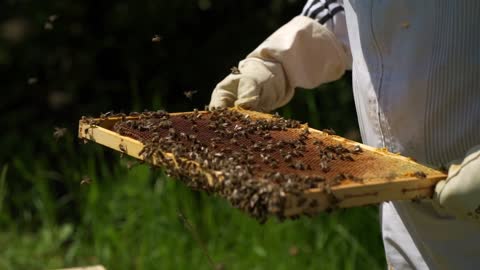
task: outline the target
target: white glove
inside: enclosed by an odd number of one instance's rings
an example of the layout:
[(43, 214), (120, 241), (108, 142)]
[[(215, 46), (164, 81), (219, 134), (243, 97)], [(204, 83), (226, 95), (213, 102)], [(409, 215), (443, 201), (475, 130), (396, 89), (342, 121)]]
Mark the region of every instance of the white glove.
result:
[(286, 104), (292, 97), (294, 92), (293, 88), (289, 87), (286, 82), (283, 70), (280, 64), (255, 58), (248, 58), (240, 62), (239, 67), (239, 73), (233, 73), (229, 75), (217, 85), (212, 94), (210, 107), (224, 107), (239, 106), (247, 109), (266, 112), (271, 111)]
[(439, 182), (435, 188), (434, 203), (441, 207), (448, 213), (459, 218), (474, 221), (480, 225), (480, 145), (471, 149), (467, 154), (463, 161), (459, 160), (452, 162), (449, 168), (447, 179)]
[(335, 36), (329, 29), (308, 17), (297, 16), (274, 33), (240, 63), (239, 68), (240, 74), (231, 74), (219, 83), (212, 94), (210, 107), (225, 107), (237, 105), (253, 110), (270, 111), (286, 104), (293, 96), (295, 87), (313, 88), (323, 83), (329, 82), (340, 78), (351, 63), (347, 48)]

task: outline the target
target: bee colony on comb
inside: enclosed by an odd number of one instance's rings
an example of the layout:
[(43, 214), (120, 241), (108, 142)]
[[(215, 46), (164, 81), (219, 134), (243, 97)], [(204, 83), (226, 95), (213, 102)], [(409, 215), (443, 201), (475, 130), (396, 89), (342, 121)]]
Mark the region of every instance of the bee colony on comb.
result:
[(154, 165), (164, 167), (169, 174), (193, 188), (226, 198), (231, 204), (263, 222), (270, 214), (282, 218), (293, 218), (331, 209), (373, 204), (389, 200), (425, 198), (431, 196), (433, 185), (446, 177), (443, 173), (418, 164), (407, 158), (360, 144), (326, 132), (318, 131), (296, 121), (273, 115), (233, 108), (181, 113), (168, 113), (163, 111), (110, 115), (103, 115), (99, 118), (84, 118), (80, 120), (79, 137), (99, 143)]

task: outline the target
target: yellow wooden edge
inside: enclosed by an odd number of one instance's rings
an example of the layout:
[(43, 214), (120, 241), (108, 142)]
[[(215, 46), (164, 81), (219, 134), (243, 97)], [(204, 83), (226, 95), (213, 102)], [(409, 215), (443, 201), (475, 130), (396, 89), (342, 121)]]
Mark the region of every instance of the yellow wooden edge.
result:
[[(324, 189), (317, 189), (307, 190), (302, 197), (288, 196), (284, 216), (291, 216), (303, 213), (309, 213), (313, 214), (327, 209), (342, 208), (347, 208), (375, 204), (387, 201), (402, 200), (412, 200), (427, 199), (431, 198), (435, 184), (439, 181), (446, 178), (443, 176), (423, 179), (402, 179), (401, 181), (367, 184), (362, 184), (346, 186), (339, 186), (333, 187), (328, 191)], [(300, 200), (307, 200), (301, 206), (297, 206)]]

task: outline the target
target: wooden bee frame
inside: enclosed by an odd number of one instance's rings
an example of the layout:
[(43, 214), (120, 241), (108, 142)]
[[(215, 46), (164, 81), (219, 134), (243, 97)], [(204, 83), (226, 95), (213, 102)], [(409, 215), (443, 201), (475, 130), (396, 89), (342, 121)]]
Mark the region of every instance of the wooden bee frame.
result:
[[(312, 214), (332, 208), (346, 208), (380, 203), (385, 201), (402, 200), (413, 200), (431, 198), (435, 184), (446, 177), (445, 173), (419, 164), (409, 158), (365, 145), (334, 135), (328, 135), (324, 132), (309, 128), (309, 133), (315, 136), (328, 136), (328, 139), (353, 149), (360, 148), (371, 156), (370, 163), (365, 165), (363, 169), (368, 172), (362, 181), (343, 181), (340, 185), (326, 186), (307, 190), (299, 195), (287, 194), (284, 206), (280, 216), (287, 217), (296, 216), (300, 214)], [(117, 121), (128, 119), (135, 120), (136, 116), (119, 116), (80, 120), (78, 136), (82, 139), (91, 141), (108, 147), (140, 160), (144, 159), (140, 154), (144, 146), (142, 142), (119, 134), (111, 130)], [(153, 159), (148, 161), (154, 165), (161, 166), (169, 165), (173, 167), (188, 163), (191, 169), (201, 176), (212, 186), (219, 181), (223, 181), (222, 172), (203, 169), (201, 165), (193, 161), (178, 157), (166, 152), (163, 160)], [(255, 112), (234, 108), (234, 110), (255, 119), (272, 119), (272, 115)], [(380, 168), (371, 165), (376, 163), (382, 164)], [(186, 114), (184, 113), (173, 113), (172, 116)], [(201, 114), (206, 114), (209, 112), (197, 112)], [(169, 160), (169, 164), (165, 164), (165, 160)], [(391, 173), (385, 175), (385, 170)]]

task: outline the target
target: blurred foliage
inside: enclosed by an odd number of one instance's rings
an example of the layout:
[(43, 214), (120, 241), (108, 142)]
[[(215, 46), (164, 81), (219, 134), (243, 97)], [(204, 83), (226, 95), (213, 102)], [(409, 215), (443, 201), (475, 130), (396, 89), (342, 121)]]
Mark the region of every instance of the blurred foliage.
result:
[[(201, 235), (209, 239), (208, 248), (231, 269), (266, 269), (270, 266), (314, 268), (320, 255), (323, 265), (345, 269), (372, 269), (383, 265), (383, 257), (375, 208), (348, 210), (343, 214), (280, 224), (273, 222), (264, 227), (230, 207), (223, 201), (190, 191), (157, 172), (150, 172), (145, 165), (127, 173), (115, 153), (94, 145), (81, 145), (76, 138), (77, 123), (82, 115), (96, 115), (111, 110), (125, 112), (156, 109), (172, 111), (187, 111), (208, 104), (212, 89), (238, 62), (272, 32), (298, 14), (304, 3), (298, 0), (246, 1), (221, 0), (135, 1), (63, 1), (5, 0), (0, 2), (0, 71), (3, 91), (0, 101), (1, 148), (0, 155), (0, 246), (10, 248), (0, 251), (0, 269), (17, 269), (71, 266), (76, 264), (103, 263), (116, 269), (158, 269), (153, 262), (163, 261), (164, 269), (188, 269), (194, 265), (206, 270), (209, 266), (195, 242), (175, 217), (181, 207), (202, 230)], [(349, 75), (342, 80), (320, 87), (319, 91), (299, 90), (291, 103), (278, 111), (283, 115), (307, 122), (313, 127), (336, 129), (340, 134), (359, 140)], [(308, 250), (298, 262), (277, 261), (289, 246), (297, 242), (301, 251)], [(66, 137), (55, 140), (52, 135), (55, 126), (69, 128)], [(356, 254), (347, 261), (335, 257), (335, 246), (343, 255)], [(183, 91), (198, 90), (191, 101), (184, 97)], [(79, 185), (84, 176), (92, 177), (93, 185)], [(155, 35), (159, 36), (159, 42), (151, 42)], [(225, 236), (236, 231), (237, 235)], [(316, 228), (324, 228), (324, 234)]]

